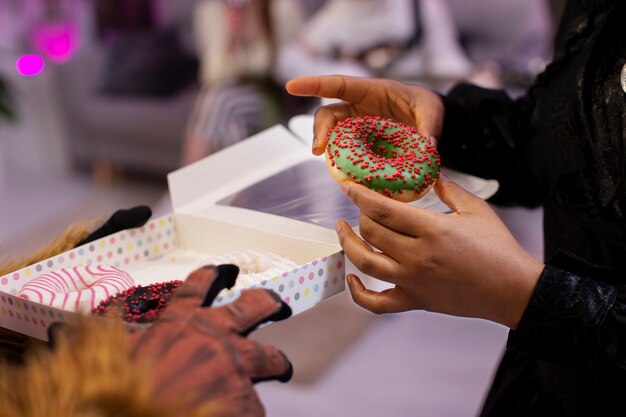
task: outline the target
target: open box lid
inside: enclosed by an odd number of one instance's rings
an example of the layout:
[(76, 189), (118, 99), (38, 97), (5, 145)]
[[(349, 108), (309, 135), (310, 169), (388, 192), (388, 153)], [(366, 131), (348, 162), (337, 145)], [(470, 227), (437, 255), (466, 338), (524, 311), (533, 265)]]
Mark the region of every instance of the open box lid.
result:
[(301, 239), (330, 243), (339, 247), (336, 235), (333, 231), (327, 228), (277, 215), (238, 207), (217, 204), (218, 202), (267, 178), (308, 160), (316, 159), (307, 147), (283, 126), (277, 125), (207, 157), (197, 162), (168, 174), (169, 189), (174, 213), (188, 214), (232, 224), (243, 225), (247, 227), (275, 234), (297, 237)]

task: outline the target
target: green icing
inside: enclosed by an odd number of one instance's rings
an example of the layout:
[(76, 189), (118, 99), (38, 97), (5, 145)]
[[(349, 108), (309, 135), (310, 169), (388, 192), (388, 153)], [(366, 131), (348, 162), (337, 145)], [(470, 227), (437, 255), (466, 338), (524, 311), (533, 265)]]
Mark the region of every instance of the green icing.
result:
[[(405, 153), (402, 147), (383, 139), (387, 136), (404, 129), (399, 123), (387, 121), (387, 126), (392, 125), (384, 130), (384, 137), (375, 139), (374, 131), (363, 140), (355, 140), (352, 128), (339, 125), (330, 133), (327, 151), (329, 157), (341, 171), (358, 180), (369, 188), (378, 191), (383, 191), (387, 189), (391, 193), (401, 190), (414, 190), (419, 191), (424, 188), (427, 174), (431, 180), (429, 186), (439, 175), (440, 167), (437, 153), (427, 140), (416, 133), (409, 133), (415, 140), (417, 147), (408, 149)], [(355, 154), (366, 152), (361, 158), (365, 160), (355, 164), (347, 156), (358, 158), (349, 147), (342, 147), (349, 143), (350, 139), (354, 140), (354, 148)], [(377, 131), (385, 121), (379, 119), (376, 123)], [(381, 168), (371, 172), (370, 168), (382, 164)], [(423, 162), (416, 161), (420, 156), (425, 157)], [(386, 179), (385, 175), (391, 178), (395, 173), (396, 179)], [(394, 160), (400, 164), (393, 166)], [(402, 163), (402, 156), (406, 159)], [(360, 123), (369, 123), (367, 120)], [(413, 173), (416, 178), (411, 178)], [(341, 132), (341, 137), (337, 137)]]

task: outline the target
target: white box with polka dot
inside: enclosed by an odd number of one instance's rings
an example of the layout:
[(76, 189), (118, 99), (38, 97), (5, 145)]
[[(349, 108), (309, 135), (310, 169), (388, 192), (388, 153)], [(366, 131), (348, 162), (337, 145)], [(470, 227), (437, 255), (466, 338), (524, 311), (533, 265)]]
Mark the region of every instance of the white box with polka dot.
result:
[(0, 278), (0, 326), (40, 339), (46, 339), (49, 324), (65, 320), (76, 314), (16, 296), (24, 284), (41, 275), (66, 268), (102, 265), (113, 266), (127, 272), (137, 284), (144, 285), (184, 278), (212, 255), (252, 250), (273, 252), (293, 260), (298, 266), (262, 281), (240, 283), (232, 290), (220, 293), (215, 304), (227, 302), (236, 297), (242, 288), (261, 287), (274, 290), (289, 304), (295, 314), (309, 309), (325, 299), (343, 290), (345, 285), (345, 260), (334, 231), (317, 225), (276, 215), (217, 203), (222, 199), (284, 170), (313, 158), (308, 148), (283, 127), (276, 126), (189, 166), (172, 173), (168, 177), (173, 213), (151, 221), (141, 228), (122, 231), (6, 275)]

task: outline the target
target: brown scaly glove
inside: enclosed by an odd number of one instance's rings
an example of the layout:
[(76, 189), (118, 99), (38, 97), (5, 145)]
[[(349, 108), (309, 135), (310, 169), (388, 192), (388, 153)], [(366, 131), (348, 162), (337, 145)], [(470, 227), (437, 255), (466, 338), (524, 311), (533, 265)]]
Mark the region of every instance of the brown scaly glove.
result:
[(281, 320), (291, 316), (291, 309), (273, 292), (262, 289), (244, 290), (238, 299), (227, 305), (211, 308), (211, 304), (219, 292), (234, 285), (239, 269), (234, 265), (206, 266), (192, 273), (181, 287), (177, 289), (161, 317), (148, 329), (131, 335), (132, 356), (136, 362), (147, 361), (153, 377), (152, 381), (158, 402), (165, 404), (178, 403), (181, 410), (197, 408), (201, 404), (214, 404), (213, 416), (218, 409), (219, 415), (243, 417), (264, 416), (265, 412), (253, 386), (256, 381), (275, 379), (286, 383), (293, 373), (291, 364), (284, 354), (273, 346), (267, 346), (244, 337), (263, 322)]

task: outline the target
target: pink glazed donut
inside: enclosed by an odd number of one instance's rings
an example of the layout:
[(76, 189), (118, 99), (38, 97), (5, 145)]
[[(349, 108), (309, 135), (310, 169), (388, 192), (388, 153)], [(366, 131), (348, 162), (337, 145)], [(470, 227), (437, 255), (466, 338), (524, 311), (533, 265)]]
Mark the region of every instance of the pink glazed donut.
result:
[(41, 275), (33, 279), (24, 285), (17, 295), (22, 298), (68, 311), (76, 311), (88, 313), (104, 299), (121, 292), (135, 285), (133, 278), (126, 272), (115, 267), (99, 265), (95, 266), (64, 268)]

